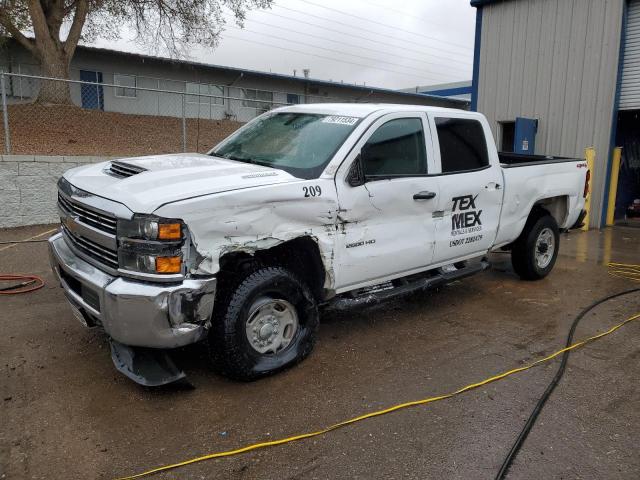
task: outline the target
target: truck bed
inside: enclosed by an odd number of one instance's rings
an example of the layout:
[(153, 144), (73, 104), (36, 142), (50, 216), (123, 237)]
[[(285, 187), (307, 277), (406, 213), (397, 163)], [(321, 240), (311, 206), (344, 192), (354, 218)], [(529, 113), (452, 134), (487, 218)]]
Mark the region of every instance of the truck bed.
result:
[(514, 168), (538, 165), (580, 161), (584, 159), (565, 157), (536, 155), (518, 154), (510, 152), (498, 152), (500, 163), (503, 168)]
[(512, 241), (520, 234), (535, 203), (540, 202), (548, 210), (555, 214), (560, 230), (572, 227), (579, 216), (584, 204), (583, 194), (587, 169), (585, 161), (581, 159), (560, 157), (552, 157), (506, 153), (498, 153), (502, 168), (504, 189), (503, 206), (500, 221), (500, 227), (495, 244), (499, 246)]

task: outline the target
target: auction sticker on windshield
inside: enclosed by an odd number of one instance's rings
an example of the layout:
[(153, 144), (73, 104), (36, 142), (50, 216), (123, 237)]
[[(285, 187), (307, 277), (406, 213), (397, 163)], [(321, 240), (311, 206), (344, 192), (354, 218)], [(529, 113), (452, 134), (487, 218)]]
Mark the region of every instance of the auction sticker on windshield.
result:
[(327, 116), (321, 121), (324, 123), (338, 124), (352, 126), (356, 124), (358, 120), (358, 117), (338, 116)]

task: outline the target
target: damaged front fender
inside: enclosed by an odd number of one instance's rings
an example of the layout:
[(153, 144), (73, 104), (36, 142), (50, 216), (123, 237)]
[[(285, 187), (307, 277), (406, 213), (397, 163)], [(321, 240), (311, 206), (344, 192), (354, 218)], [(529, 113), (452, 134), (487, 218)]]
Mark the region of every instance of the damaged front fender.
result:
[[(159, 215), (182, 219), (188, 226), (198, 261), (189, 267), (191, 275), (215, 275), (220, 269), (220, 258), (229, 253), (242, 252), (252, 255), (258, 251), (270, 249), (283, 243), (302, 237), (311, 237), (317, 244), (326, 274), (323, 280), (325, 289), (332, 290), (334, 281), (333, 267), (338, 205), (334, 180), (326, 178), (321, 178), (226, 192), (189, 199), (166, 205), (154, 212)], [(322, 193), (310, 196), (309, 191)]]

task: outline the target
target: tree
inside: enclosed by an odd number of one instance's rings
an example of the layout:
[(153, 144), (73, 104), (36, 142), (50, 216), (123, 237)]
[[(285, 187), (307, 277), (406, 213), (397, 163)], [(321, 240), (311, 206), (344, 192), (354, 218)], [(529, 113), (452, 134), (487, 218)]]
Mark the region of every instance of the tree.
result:
[[(137, 41), (150, 49), (167, 51), (172, 57), (183, 56), (188, 45), (198, 45), (216, 47), (225, 24), (225, 9), (231, 13), (238, 25), (242, 25), (248, 11), (254, 8), (268, 8), (274, 0), (0, 0), (0, 36), (12, 38), (29, 51), (40, 64), (42, 76), (68, 79), (70, 64), (79, 41), (99, 38), (116, 38), (123, 27), (128, 27), (135, 31)], [(37, 102), (71, 104), (69, 85), (65, 82), (44, 81), (38, 95)]]

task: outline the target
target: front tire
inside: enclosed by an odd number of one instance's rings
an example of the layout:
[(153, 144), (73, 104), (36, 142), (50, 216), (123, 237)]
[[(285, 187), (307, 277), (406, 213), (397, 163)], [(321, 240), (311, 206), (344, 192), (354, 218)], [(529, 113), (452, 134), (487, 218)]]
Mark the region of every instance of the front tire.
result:
[(264, 267), (251, 272), (234, 287), (214, 309), (214, 316), (208, 339), (209, 352), (215, 363), (225, 375), (238, 380), (249, 381), (275, 373), (302, 360), (312, 351), (318, 326), (318, 310), (316, 301), (307, 285), (286, 269), (279, 267)]
[(512, 264), (515, 271), (523, 280), (538, 280), (547, 276), (554, 267), (558, 254), (560, 238), (558, 225), (554, 218), (545, 211), (540, 210), (532, 213), (526, 223), (523, 231), (513, 245), (511, 253)]

